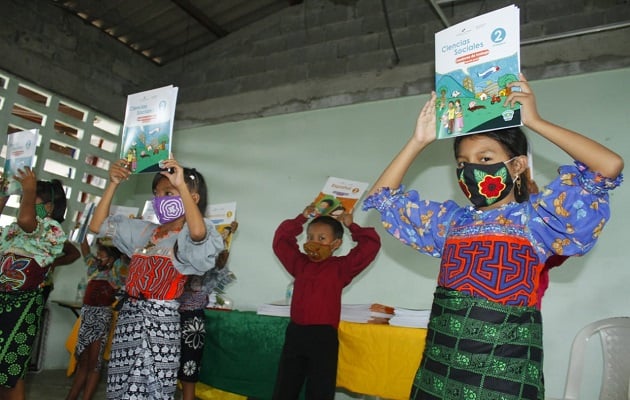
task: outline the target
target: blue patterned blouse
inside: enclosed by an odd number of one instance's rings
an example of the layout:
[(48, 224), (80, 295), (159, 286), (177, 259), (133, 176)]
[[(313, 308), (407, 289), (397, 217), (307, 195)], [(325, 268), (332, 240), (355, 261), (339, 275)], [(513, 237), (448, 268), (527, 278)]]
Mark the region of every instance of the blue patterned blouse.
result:
[(415, 190), (405, 191), (404, 186), (394, 189), (384, 188), (365, 199), (363, 210), (374, 208), (381, 214), (382, 222), (387, 231), (399, 240), (422, 253), (441, 258), (438, 285), (508, 305), (539, 307), (543, 292), (540, 287), (546, 279), (545, 261), (553, 254), (568, 256), (583, 255), (593, 247), (610, 215), (608, 191), (618, 186), (622, 180), (622, 176), (610, 180), (589, 170), (584, 164), (576, 162), (574, 166), (560, 166), (558, 177), (537, 194), (531, 195), (529, 201), (521, 203), (512, 202), (496, 209), (481, 211), (472, 206), (462, 207), (452, 201), (438, 202), (421, 199)]

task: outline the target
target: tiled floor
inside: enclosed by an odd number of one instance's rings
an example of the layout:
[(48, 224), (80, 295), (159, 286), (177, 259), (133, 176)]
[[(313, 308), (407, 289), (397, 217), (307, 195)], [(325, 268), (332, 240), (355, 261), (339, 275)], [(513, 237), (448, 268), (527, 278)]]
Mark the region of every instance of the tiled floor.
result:
[[(43, 370), (37, 373), (33, 372), (28, 374), (26, 378), (26, 400), (64, 400), (71, 388), (73, 377), (67, 377), (65, 368), (58, 370)], [(93, 400), (105, 400), (106, 379), (104, 374)], [(181, 398), (181, 393), (177, 392), (175, 399)]]
[[(26, 400), (64, 400), (68, 393), (72, 384), (73, 377), (67, 377), (65, 368), (56, 370), (45, 370), (35, 373), (36, 372), (29, 373), (26, 377)], [(97, 392), (93, 399), (96, 400), (105, 400), (105, 376), (98, 388)]]

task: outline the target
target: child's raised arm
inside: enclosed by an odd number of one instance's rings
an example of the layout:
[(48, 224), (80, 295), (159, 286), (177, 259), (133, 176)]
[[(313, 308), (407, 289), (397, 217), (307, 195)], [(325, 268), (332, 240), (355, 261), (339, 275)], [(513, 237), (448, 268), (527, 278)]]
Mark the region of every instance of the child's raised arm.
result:
[(0, 197), (0, 214), (3, 212), (7, 202), (10, 196), (6, 195), (8, 196), (4, 196)]
[(81, 253), (83, 257), (87, 257), (91, 253), (91, 249), (89, 243), (88, 244), (87, 234), (86, 236), (82, 242), (81, 245)]
[(22, 190), (22, 194), (17, 218), (17, 222), (21, 229), (29, 233), (34, 231), (37, 227), (37, 223), (35, 208), (35, 204), (37, 196), (36, 192), (37, 186), (37, 179), (35, 174), (28, 166), (23, 169), (18, 169), (15, 179), (21, 184)]
[(521, 104), (521, 115), (523, 124), (559, 147), (575, 160), (584, 163), (592, 170), (608, 178), (615, 178), (623, 171), (624, 161), (620, 156), (601, 144), (581, 134), (554, 124), (544, 119), (539, 115), (534, 94), (524, 76), (520, 74), (520, 81), (510, 83), (509, 87), (519, 87), (520, 91), (512, 91), (506, 100), (505, 105), (513, 106), (517, 102)]
[(423, 149), (436, 139), (436, 124), (435, 107), (436, 95), (433, 91), (430, 98), (421, 110), (417, 120), (415, 130), (413, 135), (402, 149), (386, 168), (370, 190), (367, 195), (368, 196), (383, 187), (396, 188), (400, 185), (404, 176), (415, 159)]
[(113, 197), (118, 186), (121, 182), (129, 177), (130, 173), (126, 166), (126, 161), (122, 159), (111, 164), (109, 175), (110, 180), (108, 185), (103, 193), (102, 197), (95, 209), (91, 220), (89, 226), (90, 231), (97, 233), (99, 232), (102, 224), (108, 216)]

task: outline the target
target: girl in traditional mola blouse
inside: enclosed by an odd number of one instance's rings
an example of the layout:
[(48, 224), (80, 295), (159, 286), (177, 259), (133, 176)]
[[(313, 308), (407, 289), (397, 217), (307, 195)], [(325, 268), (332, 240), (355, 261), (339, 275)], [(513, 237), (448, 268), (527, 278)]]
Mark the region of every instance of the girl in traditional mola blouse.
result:
[(155, 175), (152, 185), (154, 210), (160, 224), (119, 215), (108, 216), (113, 197), (117, 188), (130, 174), (126, 161), (122, 160), (112, 164), (109, 173), (110, 180), (90, 222), (90, 229), (102, 236), (112, 237), (113, 245), (131, 258), (125, 288), (127, 294), (120, 310), (112, 344), (108, 369), (107, 399), (149, 398), (166, 400), (174, 398), (180, 354), (180, 319), (177, 299), (182, 293), (188, 275), (201, 275), (215, 265), (215, 258), (223, 248), (223, 240), (210, 221), (204, 218), (200, 206), (207, 203), (207, 188), (203, 177), (197, 170), (182, 167), (173, 158), (163, 161), (163, 170)]
[[(0, 229), (0, 400), (24, 399), (25, 393), (24, 377), (28, 369), (33, 344), (40, 327), (40, 320), (44, 306), (43, 290), (41, 286), (50, 270), (51, 263), (62, 254), (65, 242), (67, 238), (60, 224), (64, 219), (66, 208), (66, 196), (60, 181), (38, 181), (33, 171), (27, 167), (15, 174), (15, 178), (21, 185), (22, 193), (16, 222)], [(0, 214), (3, 210), (9, 197), (0, 197)]]
[(364, 203), (364, 209), (374, 208), (380, 213), (383, 225), (397, 239), (424, 254), (441, 258), (441, 262), (422, 362), (414, 380), (410, 399), (450, 399), (454, 398), (543, 400), (544, 396), (541, 301), (547, 281), (547, 272), (552, 262), (556, 265), (565, 257), (584, 254), (592, 248), (610, 215), (608, 191), (620, 185), (623, 162), (621, 157), (602, 145), (582, 135), (544, 120), (538, 113), (534, 95), (522, 74), (520, 80), (509, 84), (514, 89), (506, 99), (505, 106), (521, 103), (521, 117), (525, 126), (559, 147), (575, 160), (575, 164), (560, 167), (558, 177), (538, 193), (529, 195), (527, 177), (527, 140), (521, 129), (515, 128), (456, 137), (454, 143), (456, 180), (473, 206), (461, 207), (453, 201), (438, 202), (421, 199), (417, 191), (406, 191), (401, 181), (416, 158), (436, 137), (435, 92), (419, 113), (414, 134), (377, 180)]

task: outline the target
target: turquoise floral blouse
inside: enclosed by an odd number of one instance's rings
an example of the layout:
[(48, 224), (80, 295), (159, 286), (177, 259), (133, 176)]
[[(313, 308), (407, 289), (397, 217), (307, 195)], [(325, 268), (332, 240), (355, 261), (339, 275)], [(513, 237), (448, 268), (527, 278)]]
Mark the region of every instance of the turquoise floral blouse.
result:
[(0, 290), (4, 291), (21, 290), (30, 290), (35, 289), (42, 283), (49, 271), (49, 266), (55, 258), (62, 254), (64, 242), (68, 239), (66, 235), (58, 222), (50, 218), (38, 219), (38, 224), (35, 230), (29, 233), (23, 231), (16, 222), (0, 229)]

